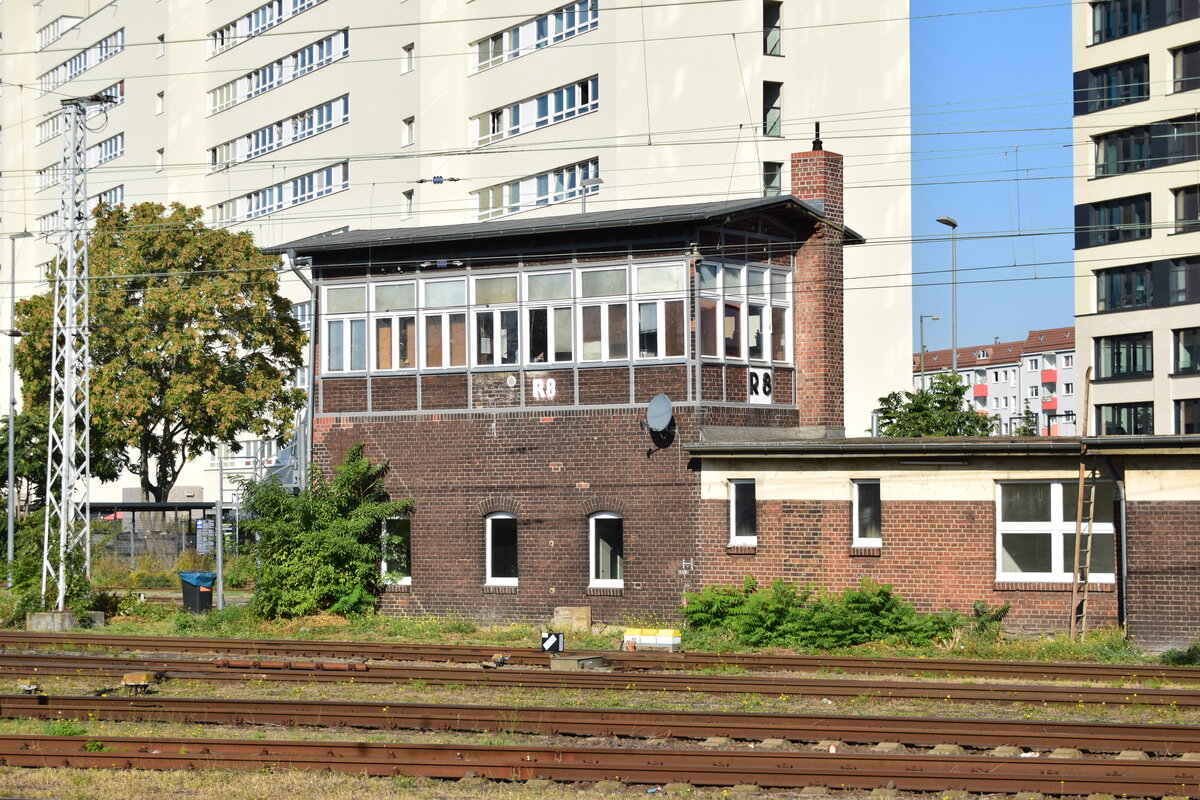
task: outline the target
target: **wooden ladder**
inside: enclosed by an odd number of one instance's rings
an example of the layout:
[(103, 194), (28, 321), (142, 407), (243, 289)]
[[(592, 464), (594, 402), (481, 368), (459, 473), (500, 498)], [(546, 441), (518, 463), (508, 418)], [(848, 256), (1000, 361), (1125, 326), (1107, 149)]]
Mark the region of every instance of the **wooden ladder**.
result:
[(1082, 425), (1077, 431), (1081, 441), (1077, 483), (1076, 522), (1074, 545), (1074, 559), (1072, 579), (1070, 634), (1072, 640), (1086, 631), (1092, 543), (1096, 485), (1098, 474), (1096, 457), (1089, 458), (1087, 447), (1083, 440), (1086, 435), (1089, 413), (1091, 374), (1090, 366), (1085, 375)]

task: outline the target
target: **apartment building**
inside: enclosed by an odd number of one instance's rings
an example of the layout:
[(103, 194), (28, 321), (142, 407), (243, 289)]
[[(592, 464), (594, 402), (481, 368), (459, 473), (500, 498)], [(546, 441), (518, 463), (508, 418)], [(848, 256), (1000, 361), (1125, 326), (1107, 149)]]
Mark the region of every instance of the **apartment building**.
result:
[[(423, 226), (598, 212), (704, 201), (737, 201), (791, 192), (790, 154), (810, 149), (817, 121), (827, 144), (845, 156), (846, 208), (869, 241), (896, 242), (848, 253), (845, 343), (847, 418), (855, 429), (866, 427), (873, 398), (907, 383), (899, 368), (910, 334), (910, 212), (907, 115), (909, 66), (907, 0), (860, 4), (787, 0), (730, 0), (702, 5), (663, 0), (633, 6), (597, 0), (477, 0), (468, 4), (409, 0), (369, 4), (344, 0), (166, 0), (135, 4), (89, 0), (48, 0), (0, 6), (0, 29), (8, 46), (3, 63), (0, 238), (32, 232), (33, 238), (13, 238), (20, 297), (40, 290), (38, 266), (52, 259), (59, 218), (58, 166), (62, 151), (60, 100), (104, 93), (113, 100), (92, 110), (88, 136), (88, 195), (96, 202), (173, 201), (207, 207), (211, 224), (251, 231), (262, 246), (354, 229)], [(215, 459), (187, 471), (180, 484), (210, 487)], [(284, 273), (285, 289), (308, 318), (308, 289)], [(92, 497), (107, 498), (121, 487), (97, 487)], [(851, 51), (873, 53), (869, 61), (839, 57)], [(253, 460), (259, 467), (272, 456), (268, 447)]]
[[(1039, 435), (1060, 436), (1077, 436), (1075, 407), (1077, 394), (1082, 394), (1082, 386), (1077, 386), (1075, 364), (1075, 331), (1070, 327), (1029, 331), (1025, 340), (990, 344), (962, 347), (958, 354), (958, 373), (970, 390), (968, 394), (973, 409), (1000, 418), (996, 434), (1010, 434), (1021, 425), (1027, 408), (1037, 416)], [(933, 374), (952, 371), (952, 355), (949, 349), (925, 352), (923, 362), (919, 351), (913, 354), (913, 388), (920, 388)]]
[(1200, 158), (1200, 123), (1194, 90), (1200, 88), (1200, 4), (1193, 0), (1106, 0), (1073, 5), (1075, 216), (1075, 299), (1081, 373), (1093, 369), (1089, 431), (1098, 434), (1200, 434), (1200, 305), (1200, 187), (1194, 165)]

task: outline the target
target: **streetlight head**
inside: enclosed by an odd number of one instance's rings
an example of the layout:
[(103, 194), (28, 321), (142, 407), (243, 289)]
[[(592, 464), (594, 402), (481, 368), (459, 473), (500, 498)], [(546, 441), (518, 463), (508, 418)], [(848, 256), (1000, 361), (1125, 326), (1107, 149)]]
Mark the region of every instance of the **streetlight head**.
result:
[(947, 226), (955, 230), (958, 226), (957, 222), (953, 217), (947, 216), (941, 216), (936, 219), (936, 222)]
[(587, 188), (596, 187), (604, 184), (604, 181), (598, 177), (593, 177), (591, 178), (587, 178), (580, 182), (581, 187)]
[(940, 319), (940, 317), (935, 315), (936, 316), (931, 316), (930, 319), (934, 321), (939, 321)]

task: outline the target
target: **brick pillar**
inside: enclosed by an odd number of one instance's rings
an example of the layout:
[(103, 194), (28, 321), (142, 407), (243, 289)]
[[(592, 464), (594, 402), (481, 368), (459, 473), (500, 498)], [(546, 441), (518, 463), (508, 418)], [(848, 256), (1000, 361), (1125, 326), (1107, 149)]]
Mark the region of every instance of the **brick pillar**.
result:
[(837, 226), (843, 225), (843, 156), (819, 149), (791, 155), (791, 192), (796, 198), (814, 203), (832, 224), (818, 223), (807, 241), (800, 245), (796, 253), (794, 308), (794, 354), (797, 371), (797, 400), (801, 427), (809, 429), (814, 437), (844, 437), (843, 272), (843, 235)]

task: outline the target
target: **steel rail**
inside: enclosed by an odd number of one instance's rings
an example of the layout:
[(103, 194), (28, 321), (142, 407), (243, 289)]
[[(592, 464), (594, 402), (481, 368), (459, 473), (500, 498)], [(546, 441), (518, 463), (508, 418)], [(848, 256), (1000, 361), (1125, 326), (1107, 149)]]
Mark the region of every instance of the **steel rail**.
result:
[(974, 684), (927, 681), (911, 682), (747, 676), (723, 676), (671, 673), (643, 673), (635, 675), (588, 670), (578, 672), (507, 668), (488, 670), (466, 668), (337, 663), (219, 660), (215, 661), (68, 655), (17, 656), (0, 653), (0, 673), (25, 677), (41, 675), (115, 677), (130, 671), (152, 671), (171, 679), (217, 680), (350, 681), (374, 683), (420, 682), (424, 684), (443, 685), (571, 689), (700, 692), (712, 694), (769, 694), (831, 698), (927, 699), (953, 702), (1042, 703), (1200, 707), (1200, 691), (1193, 690), (1031, 685)]
[(1200, 751), (1200, 726), (1050, 722), (986, 719), (821, 715), (735, 712), (692, 712), (452, 704), (448, 705), (333, 701), (303, 701), (156, 697), (107, 697), (0, 695), (0, 717), (172, 722), (223, 725), (294, 725), (392, 730), (407, 729), (640, 738), (702, 739), (717, 736), (756, 741), (773, 738), (796, 742), (833, 740), (862, 745), (894, 740), (912, 746), (951, 744), (980, 748), (1007, 745), (1048, 748), (1071, 747), (1099, 754), (1132, 749), (1167, 755)]
[(494, 780), (517, 781), (539, 778), (561, 781), (621, 780), (633, 784), (680, 782), (709, 786), (756, 784), (765, 788), (796, 788), (812, 785), (856, 789), (890, 787), (912, 791), (964, 790), (984, 793), (1034, 791), (1050, 794), (1083, 795), (1098, 792), (1145, 797), (1200, 794), (1200, 762), (1041, 758), (1037, 759), (959, 756), (800, 753), (621, 748), (394, 744), (204, 739), (164, 737), (44, 737), (0, 735), (0, 762), (8, 766), (137, 769), (327, 770), (377, 776), (405, 775), (452, 779), (473, 775)]
[[(736, 654), (600, 651), (571, 651), (576, 655), (603, 655), (613, 668), (627, 670), (683, 670), (734, 667), (765, 671), (836, 671), (853, 673), (938, 675), (1071, 680), (1165, 680), (1200, 683), (1200, 669), (1151, 664), (1131, 665), (989, 661), (913, 658), (881, 658), (846, 656), (807, 656), (784, 654)], [(477, 662), (503, 651), (515, 665), (548, 666), (552, 656), (536, 648), (511, 648), (487, 646), (460, 646), (342, 641), (266, 640), (214, 638), (127, 636), (57, 633), (0, 632), (0, 648), (68, 647), (134, 651), (208, 653), (275, 657), (371, 659), (375, 660)]]

